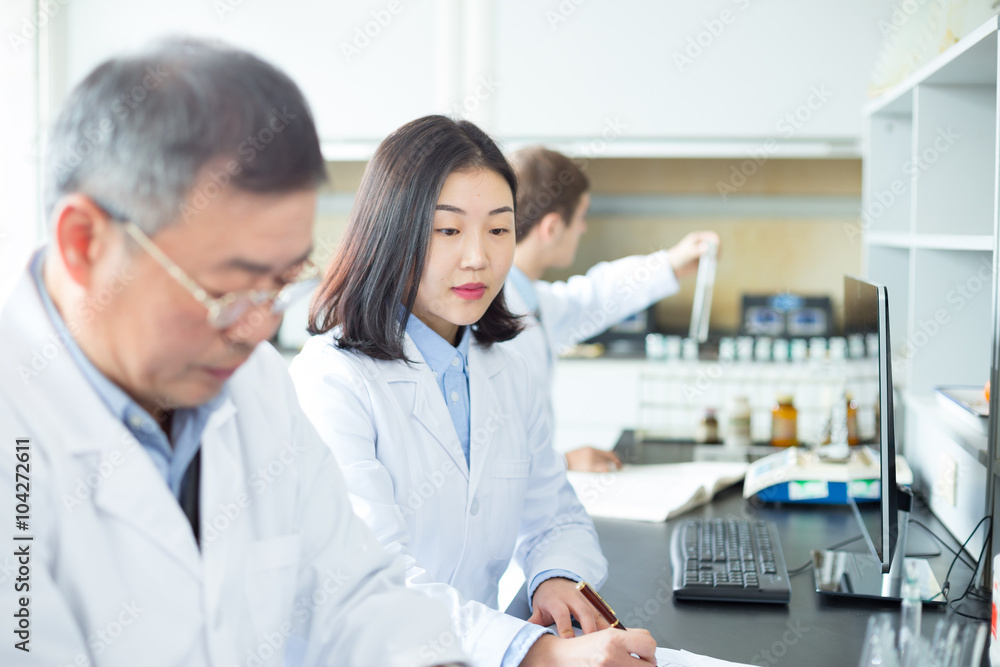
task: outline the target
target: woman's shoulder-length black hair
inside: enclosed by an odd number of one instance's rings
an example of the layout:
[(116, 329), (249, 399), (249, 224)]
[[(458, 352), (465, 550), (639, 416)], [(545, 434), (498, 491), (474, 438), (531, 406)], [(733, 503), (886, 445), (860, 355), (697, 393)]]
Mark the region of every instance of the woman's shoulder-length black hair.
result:
[[(473, 123), (434, 115), (413, 120), (395, 131), (381, 143), (366, 168), (344, 236), (310, 307), (309, 332), (315, 335), (340, 327), (338, 346), (384, 360), (405, 360), (404, 350), (405, 318), (400, 318), (400, 304), (412, 312), (429, 247), (437, 201), (446, 178), (454, 172), (490, 170), (504, 178), (510, 187), (514, 203), (518, 197), (515, 172), (493, 140)], [(513, 338), (521, 329), (520, 319), (507, 310), (502, 289), (472, 329), (477, 342), (486, 346)]]

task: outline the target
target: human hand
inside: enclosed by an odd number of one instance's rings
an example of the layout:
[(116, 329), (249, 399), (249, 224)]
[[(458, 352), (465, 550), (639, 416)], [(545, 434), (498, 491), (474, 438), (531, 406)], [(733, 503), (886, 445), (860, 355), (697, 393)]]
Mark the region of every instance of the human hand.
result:
[(586, 446), (568, 452), (565, 456), (569, 470), (591, 472), (608, 472), (620, 469), (622, 464), (619, 458), (612, 452)]
[(678, 280), (696, 273), (699, 260), (708, 250), (713, 241), (719, 248), (719, 235), (713, 231), (698, 231), (689, 233), (674, 246), (668, 250), (668, 258)]
[[(592, 665), (602, 667), (634, 667), (640, 664), (656, 664), (655, 659), (656, 643), (647, 630), (639, 629), (631, 629), (627, 631), (610, 628), (575, 638), (562, 639), (549, 635), (543, 635), (532, 645), (520, 667), (533, 667), (537, 665), (548, 667), (558, 667), (564, 665)], [(633, 654), (639, 657), (641, 662), (637, 662)]]
[(532, 598), (533, 614), (527, 621), (544, 626), (555, 624), (560, 637), (572, 638), (576, 635), (571, 623), (571, 617), (576, 618), (584, 634), (588, 634), (609, 627), (608, 623), (577, 588), (577, 582), (557, 576), (544, 581), (536, 588)]

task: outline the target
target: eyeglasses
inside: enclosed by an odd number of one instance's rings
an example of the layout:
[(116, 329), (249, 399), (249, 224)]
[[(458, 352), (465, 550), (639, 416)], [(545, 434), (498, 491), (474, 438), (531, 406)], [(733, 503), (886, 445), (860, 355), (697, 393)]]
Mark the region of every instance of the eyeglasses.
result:
[(268, 290), (249, 290), (228, 293), (216, 298), (212, 297), (172, 260), (134, 223), (126, 220), (123, 224), (125, 232), (134, 240), (207, 310), (207, 320), (209, 325), (220, 330), (229, 328), (251, 309), (270, 304), (269, 312), (274, 315), (281, 314), (295, 301), (311, 292), (320, 282), (319, 277), (315, 276), (316, 266), (310, 261), (306, 262), (298, 275), (306, 274), (309, 276), (287, 284), (280, 288)]

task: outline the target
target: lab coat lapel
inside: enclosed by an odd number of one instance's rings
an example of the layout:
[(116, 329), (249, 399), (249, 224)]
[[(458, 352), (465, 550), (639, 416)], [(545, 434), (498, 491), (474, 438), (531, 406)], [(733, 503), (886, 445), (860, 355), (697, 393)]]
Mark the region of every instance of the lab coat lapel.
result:
[[(194, 575), (200, 577), (199, 553), (186, 518), (146, 452), (127, 429), (107, 408), (64, 347), (59, 347), (57, 353), (32, 366), (32, 358), (59, 339), (45, 311), (30, 273), (26, 271), (5, 307), (2, 318), (0, 342), (16, 363), (27, 362), (34, 375), (26, 376), (25, 387), (18, 393), (18, 402), (30, 409), (42, 411), (58, 411), (58, 418), (38, 421), (43, 431), (36, 435), (59, 443), (69, 455), (79, 460), (78, 471), (92, 470), (99, 476), (99, 481), (89, 473), (84, 474), (78, 485), (89, 491), (93, 486), (93, 502), (103, 511), (128, 523), (152, 542), (162, 548)], [(110, 472), (101, 475), (102, 467)]]
[(147, 454), (140, 445), (136, 444), (125, 453), (125, 463), (121, 466), (100, 485), (94, 495), (94, 503), (105, 512), (129, 524), (151, 542), (165, 551), (197, 578), (201, 579), (201, 560), (200, 553), (189, 523), (176, 499), (166, 485)]
[[(234, 418), (237, 410), (231, 398), (226, 398), (209, 418), (203, 433), (201, 450), (202, 470), (199, 498), (201, 539), (208, 608), (217, 608), (222, 605), (223, 584), (227, 579), (227, 566), (229, 562), (232, 539), (227, 539), (226, 533), (238, 519), (247, 520), (247, 513), (242, 511), (245, 506), (240, 501), (241, 496), (250, 497), (247, 487), (249, 476), (239, 452), (240, 440)], [(232, 516), (234, 511), (239, 511), (240, 515)]]
[(469, 373), (471, 421), (470, 426), (470, 448), (471, 472), (470, 495), (474, 492), (486, 471), (487, 462), (492, 460), (490, 453), (492, 447), (503, 445), (495, 440), (503, 438), (507, 430), (504, 407), (494, 389), (492, 379), (503, 367), (502, 357), (497, 350), (483, 348), (473, 340), (469, 349)]
[(386, 378), (390, 384), (398, 382), (412, 382), (416, 383), (412, 408), (412, 415), (444, 450), (467, 479), (469, 475), (469, 468), (449, 412), (433, 374), (410, 337), (406, 334), (404, 349), (405, 357), (415, 362), (410, 368), (398, 362), (390, 362)]

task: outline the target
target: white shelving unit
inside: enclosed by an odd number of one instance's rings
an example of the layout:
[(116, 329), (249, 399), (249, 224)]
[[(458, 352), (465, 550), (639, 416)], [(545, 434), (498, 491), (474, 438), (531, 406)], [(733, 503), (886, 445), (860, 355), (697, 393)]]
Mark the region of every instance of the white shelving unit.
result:
[[(989, 467), (989, 437), (959, 429), (932, 399), (936, 385), (983, 385), (995, 372), (998, 214), (998, 106), (997, 101), (998, 21), (996, 16), (865, 109), (864, 188), (862, 215), (856, 231), (863, 243), (866, 276), (888, 286), (894, 379), (897, 392), (896, 438), (914, 470), (916, 484), (946, 526), (962, 541), (992, 506)], [(968, 547), (976, 556), (985, 539), (982, 530)]]

